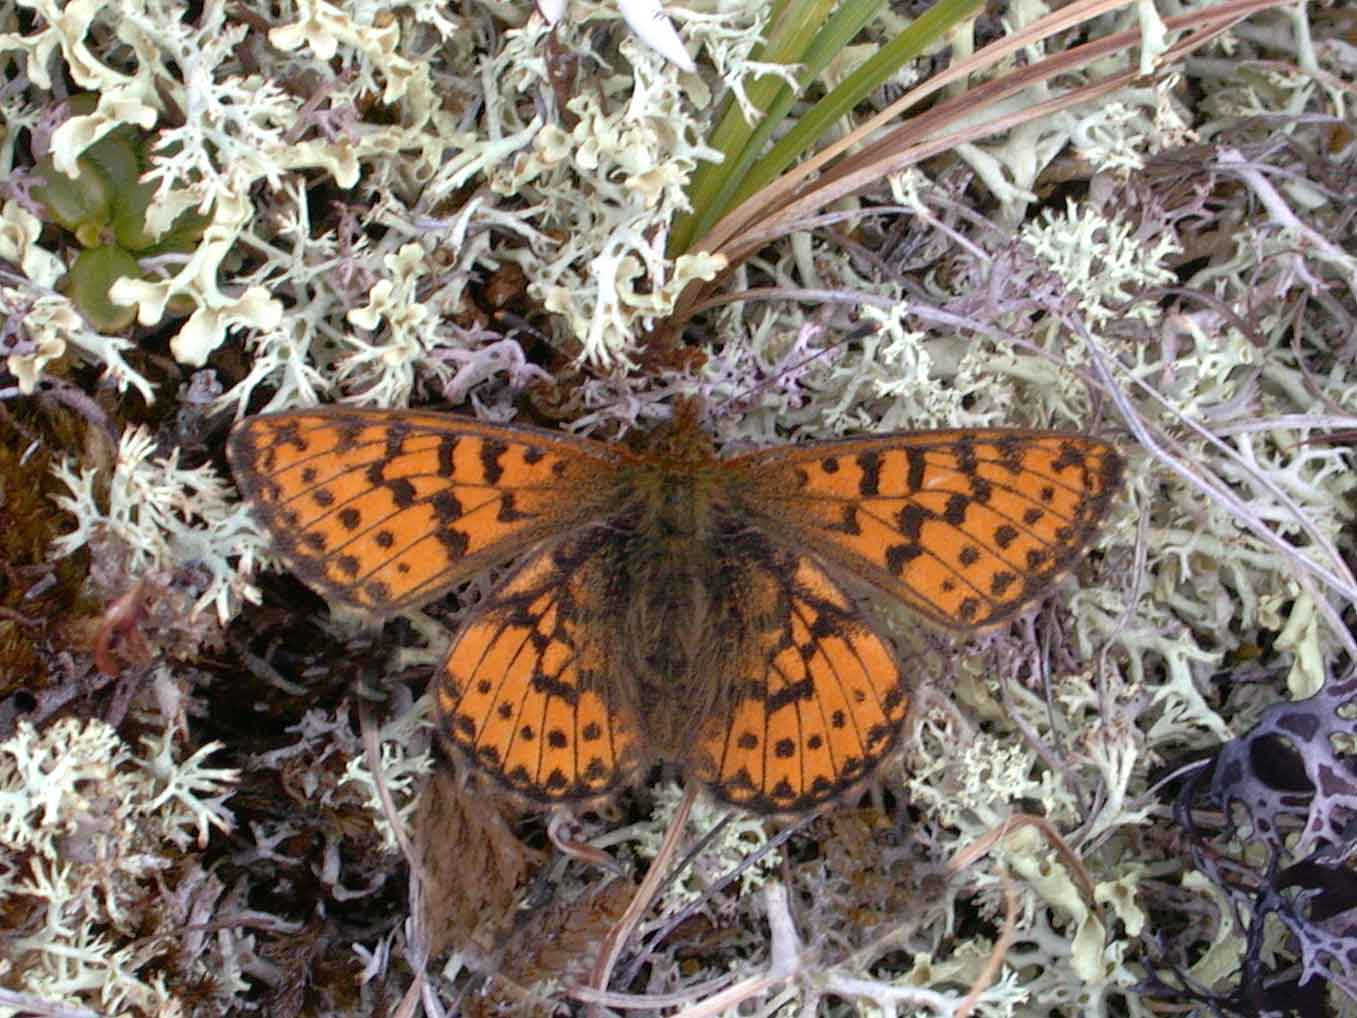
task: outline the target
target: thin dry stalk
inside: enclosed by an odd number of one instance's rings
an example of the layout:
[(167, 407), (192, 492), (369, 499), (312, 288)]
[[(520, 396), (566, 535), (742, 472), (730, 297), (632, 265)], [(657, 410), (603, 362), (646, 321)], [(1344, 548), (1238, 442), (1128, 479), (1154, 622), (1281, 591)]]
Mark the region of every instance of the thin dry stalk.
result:
[[(684, 795), (675, 811), (665, 838), (645, 878), (637, 890), (627, 910), (611, 931), (600, 952), (592, 982), (593, 987), (600, 992), (606, 992), (611, 975), (621, 951), (636, 926), (652, 902), (666, 876), (670, 861), (676, 854), (699, 788), (696, 783), (689, 782)], [(600, 1004), (590, 1004), (590, 1015), (601, 1018)]]
[(1075, 882), (1083, 893), (1090, 908), (1096, 910), (1098, 906), (1095, 900), (1093, 882), (1082, 862), (1051, 823), (1044, 818), (1026, 814), (1015, 814), (974, 842), (951, 859), (948, 864), (949, 871), (956, 873), (969, 866), (991, 850), (1003, 837), (1025, 826), (1035, 827), (1052, 846), (1073, 875)]
[(973, 982), (966, 996), (957, 1006), (954, 1018), (968, 1018), (986, 989), (994, 983), (1003, 960), (1016, 937), (1017, 925), (1018, 897), (1015, 885), (1004, 868), (1000, 867), (998, 873), (1004, 893), (1005, 903), (1005, 912), (1003, 928), (981, 972)]

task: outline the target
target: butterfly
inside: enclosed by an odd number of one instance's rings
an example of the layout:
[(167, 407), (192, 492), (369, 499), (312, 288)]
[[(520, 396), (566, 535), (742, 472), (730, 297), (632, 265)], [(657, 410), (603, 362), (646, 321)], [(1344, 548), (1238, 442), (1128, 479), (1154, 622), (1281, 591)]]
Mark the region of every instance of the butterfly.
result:
[(416, 608), (492, 566), (515, 563), (464, 619), (431, 686), (443, 739), (477, 771), (530, 803), (545, 806), (595, 803), (636, 780), (658, 759), (675, 762), (719, 800), (762, 814), (800, 814), (843, 796), (863, 782), (897, 745), (910, 702), (910, 675), (870, 606), (883, 593), (939, 627), (969, 632), (1003, 623), (1047, 590), (1089, 542), (1121, 482), (1123, 460), (1108, 442), (1078, 434), (996, 429), (906, 432), (758, 450), (721, 458), (692, 411), (682, 412), (642, 450), (529, 427), (498, 425), (440, 413), (329, 408), (245, 418), (231, 433), (227, 452), (240, 489), (286, 566), (320, 594), (380, 619)]

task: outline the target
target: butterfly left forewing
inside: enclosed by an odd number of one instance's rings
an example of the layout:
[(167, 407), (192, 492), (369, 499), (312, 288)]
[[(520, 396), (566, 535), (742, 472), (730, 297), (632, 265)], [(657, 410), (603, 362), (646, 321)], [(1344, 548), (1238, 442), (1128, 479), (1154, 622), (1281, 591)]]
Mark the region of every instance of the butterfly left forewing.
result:
[(320, 593), (379, 617), (417, 607), (481, 570), (575, 524), (613, 467), (606, 446), (533, 429), (498, 426), (445, 414), (330, 408), (256, 416), (242, 421), (232, 432), (227, 449), (239, 486), (289, 568)]
[(1090, 436), (996, 429), (907, 433), (763, 450), (728, 461), (751, 478), (750, 498), (764, 514), (776, 514), (796, 541), (898, 598), (923, 616), (948, 627), (972, 629), (1000, 623), (1042, 594), (1082, 551), (1101, 521), (1120, 482), (1123, 461), (1111, 445)]

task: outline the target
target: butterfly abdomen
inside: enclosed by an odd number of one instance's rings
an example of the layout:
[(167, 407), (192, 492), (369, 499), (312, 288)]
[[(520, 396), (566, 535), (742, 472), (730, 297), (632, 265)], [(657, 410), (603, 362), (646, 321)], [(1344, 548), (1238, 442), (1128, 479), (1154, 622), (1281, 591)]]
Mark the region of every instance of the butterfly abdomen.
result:
[[(649, 742), (662, 756), (673, 759), (683, 731), (691, 736), (692, 717), (706, 716), (717, 700), (707, 663), (728, 617), (720, 591), (729, 568), (730, 549), (721, 550), (728, 540), (713, 509), (715, 475), (705, 470), (673, 470), (644, 464), (628, 470), (622, 488), (629, 494), (620, 508), (592, 530), (599, 624), (589, 631), (612, 634), (614, 643), (600, 655), (614, 663), (615, 689), (611, 695), (622, 699), (628, 712), (641, 720)], [(664, 705), (683, 704), (682, 722)]]

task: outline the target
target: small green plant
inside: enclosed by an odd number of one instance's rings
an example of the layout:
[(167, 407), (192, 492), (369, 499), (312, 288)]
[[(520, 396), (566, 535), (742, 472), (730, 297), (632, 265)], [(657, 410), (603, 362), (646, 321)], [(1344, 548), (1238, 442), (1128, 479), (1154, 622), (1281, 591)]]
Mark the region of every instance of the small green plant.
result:
[[(86, 148), (78, 160), (74, 178), (58, 169), (51, 152), (36, 165), (34, 173), (46, 182), (33, 189), (33, 196), (42, 204), (48, 220), (73, 234), (83, 248), (70, 268), (62, 288), (97, 330), (117, 332), (131, 325), (136, 307), (115, 304), (108, 294), (115, 281), (123, 276), (144, 277), (137, 258), (193, 250), (211, 217), (191, 210), (180, 215), (162, 237), (152, 236), (147, 227), (147, 212), (157, 186), (140, 178), (145, 168), (148, 137), (126, 124), (110, 132)], [(93, 113), (99, 100), (91, 92), (70, 98), (68, 105), (74, 116)]]

